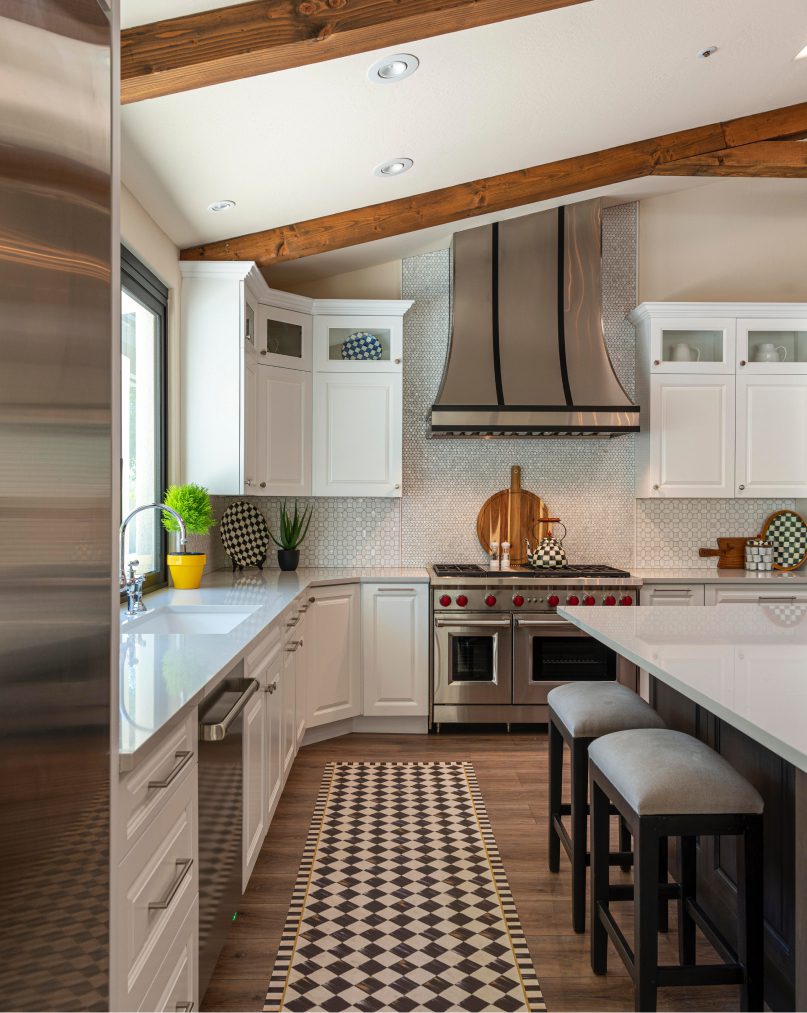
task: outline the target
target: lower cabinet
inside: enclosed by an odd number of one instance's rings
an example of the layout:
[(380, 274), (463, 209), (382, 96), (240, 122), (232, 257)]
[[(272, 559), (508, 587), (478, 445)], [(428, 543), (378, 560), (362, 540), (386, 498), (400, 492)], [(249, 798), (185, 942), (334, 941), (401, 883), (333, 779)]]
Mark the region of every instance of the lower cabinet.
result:
[(356, 584), (316, 588), (309, 600), (311, 606), (306, 621), (310, 630), (306, 646), (310, 644), (307, 693), (308, 703), (308, 724), (310, 728), (359, 715), (362, 709), (359, 598), (359, 590)]
[(300, 641), (293, 635), (285, 642), (281, 686), (282, 710), (282, 776), (284, 780), (288, 774), (295, 758), (297, 746), (296, 735), (296, 709), (295, 705), (296, 689), (296, 656)]
[(176, 937), (169, 947), (162, 964), (146, 994), (146, 998), (139, 1008), (144, 1013), (151, 1011), (158, 1013), (185, 1013), (199, 1009), (198, 982), (198, 948), (199, 944), (198, 927), (198, 901), (194, 901), (193, 907), (186, 917)]
[(807, 603), (807, 585), (776, 587), (770, 586), (764, 590), (756, 589), (753, 584), (749, 586), (737, 585), (730, 586), (722, 585), (707, 585), (705, 592), (707, 605), (714, 605), (723, 603), (746, 604), (780, 604)]
[(267, 776), (266, 707), (263, 693), (259, 691), (252, 697), (244, 711), (243, 724), (243, 821), (242, 836), (243, 846), (242, 869), (242, 889), (245, 889), (261, 848), (268, 826), (268, 812), (265, 804)]
[(641, 587), (639, 597), (640, 605), (666, 605), (671, 606), (704, 605), (704, 584), (659, 585), (647, 584)]
[(295, 709), (296, 743), (298, 750), (302, 743), (307, 726), (307, 710), (308, 702), (307, 693), (309, 660), (311, 649), (307, 612), (310, 606), (306, 604), (301, 607), (299, 615), (299, 621), (296, 631), (296, 637), (299, 643), (295, 658), (296, 673), (295, 696)]
[(283, 785), (282, 720), (282, 691), (283, 655), (281, 643), (278, 642), (267, 664), (264, 698), (266, 709), (266, 795), (265, 810), (267, 814), (267, 820), (270, 820), (279, 799)]
[(363, 693), (363, 715), (368, 716), (415, 716), (428, 714), (428, 585), (405, 586), (396, 584), (366, 584), (361, 589)]

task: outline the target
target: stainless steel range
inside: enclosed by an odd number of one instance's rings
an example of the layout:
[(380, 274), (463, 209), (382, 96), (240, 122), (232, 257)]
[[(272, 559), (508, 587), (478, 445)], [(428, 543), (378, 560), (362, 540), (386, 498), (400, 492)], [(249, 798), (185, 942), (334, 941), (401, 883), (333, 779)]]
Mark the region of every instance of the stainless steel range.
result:
[(636, 603), (640, 581), (625, 571), (598, 565), (570, 566), (540, 573), (526, 566), (498, 572), (473, 564), (436, 564), (429, 568), (432, 593), (433, 643), (431, 673), (431, 722), (438, 730), (441, 723), (511, 723), (542, 723), (547, 721), (546, 697), (550, 689), (567, 682), (618, 679), (633, 687), (636, 681), (636, 668), (556, 614), (560, 605), (630, 607)]

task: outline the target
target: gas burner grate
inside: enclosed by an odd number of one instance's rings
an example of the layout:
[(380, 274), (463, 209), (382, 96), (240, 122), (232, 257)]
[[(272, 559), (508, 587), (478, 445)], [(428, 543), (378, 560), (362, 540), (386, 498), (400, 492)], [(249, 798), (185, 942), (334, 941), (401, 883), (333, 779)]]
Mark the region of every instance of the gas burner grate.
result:
[(433, 570), (436, 577), (495, 578), (522, 578), (530, 576), (566, 578), (625, 578), (630, 576), (629, 572), (602, 564), (577, 564), (554, 568), (534, 568), (527, 566), (521, 566), (508, 570), (492, 570), (477, 564), (433, 564)]

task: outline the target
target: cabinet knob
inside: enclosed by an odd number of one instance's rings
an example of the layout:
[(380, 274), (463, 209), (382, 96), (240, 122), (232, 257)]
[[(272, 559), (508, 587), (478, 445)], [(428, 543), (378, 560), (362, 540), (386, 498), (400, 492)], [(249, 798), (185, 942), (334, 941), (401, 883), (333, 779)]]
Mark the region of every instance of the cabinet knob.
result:
[(252, 480), (247, 478), (246, 480), (245, 478), (245, 486), (251, 486), (252, 484)]
[(396, 490), (401, 488), (400, 484), (398, 482), (394, 487)]
[(742, 367), (746, 366), (747, 364), (746, 360), (740, 360), (739, 365)]
[(745, 486), (744, 484), (740, 484), (738, 488), (741, 491), (745, 490)]
[(310, 597), (309, 599), (309, 603), (315, 603), (316, 600), (315, 597)]
[(653, 361), (653, 365), (657, 367), (661, 365), (660, 360), (657, 359)]
[(263, 349), (261, 349), (259, 354), (263, 356), (267, 355), (267, 350)]
[(401, 358), (395, 358), (394, 361), (395, 364), (401, 364)]
[(266, 488), (267, 483), (265, 481), (261, 481), (263, 482), (260, 482), (260, 487), (262, 488)]
[(654, 484), (652, 488), (653, 488), (654, 491), (658, 491), (659, 490), (659, 486), (658, 484)]

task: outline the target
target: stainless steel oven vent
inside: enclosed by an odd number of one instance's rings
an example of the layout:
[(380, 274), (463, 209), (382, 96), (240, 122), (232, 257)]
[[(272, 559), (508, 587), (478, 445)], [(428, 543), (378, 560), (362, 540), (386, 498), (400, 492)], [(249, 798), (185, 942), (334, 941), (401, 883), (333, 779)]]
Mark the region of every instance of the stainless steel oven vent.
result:
[(639, 408), (633, 405), (614, 372), (604, 339), (601, 302), (601, 202), (596, 199), (454, 234), (451, 333), (443, 379), (431, 416), (431, 436), (446, 438), (607, 438), (639, 430)]

